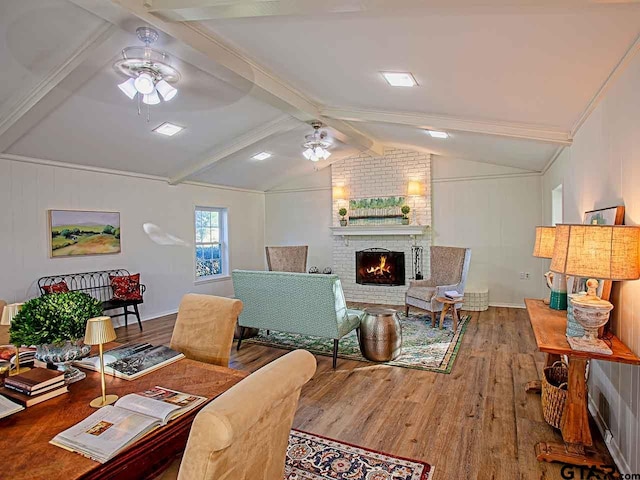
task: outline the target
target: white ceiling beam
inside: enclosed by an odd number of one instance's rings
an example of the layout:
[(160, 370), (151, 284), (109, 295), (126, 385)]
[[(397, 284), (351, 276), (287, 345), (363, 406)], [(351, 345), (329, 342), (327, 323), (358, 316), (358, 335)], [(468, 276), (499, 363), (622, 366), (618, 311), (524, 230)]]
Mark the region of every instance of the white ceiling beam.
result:
[[(319, 106), (298, 90), (266, 69), (227, 44), (213, 32), (197, 22), (188, 23), (167, 21), (148, 11), (141, 0), (70, 0), (75, 4), (109, 21), (122, 25), (126, 22), (122, 13), (131, 14), (202, 54), (252, 84), (251, 95), (304, 122), (320, 119)], [(383, 153), (383, 147), (381, 143), (344, 122), (329, 119), (324, 123), (335, 130), (338, 138), (363, 151), (379, 156)], [(114, 10), (114, 6), (121, 7)]]
[(245, 133), (237, 137), (232, 141), (225, 145), (215, 147), (202, 159), (170, 176), (169, 181), (170, 185), (176, 185), (211, 168), (216, 164), (224, 160), (242, 150), (258, 143), (274, 135), (280, 134), (291, 130), (302, 125), (299, 121), (289, 116), (284, 116), (276, 119), (253, 130)]
[(270, 16), (298, 16), (326, 14), (339, 14), (359, 12), (365, 12), (381, 14), (402, 11), (433, 9), (475, 9), (521, 7), (536, 7), (569, 8), (599, 5), (607, 6), (638, 3), (640, 0), (356, 0), (279, 0), (144, 0), (144, 4), (151, 12), (171, 21), (197, 21), (219, 19), (263, 17)]
[(332, 107), (326, 107), (321, 110), (322, 117), (351, 122), (367, 122), (384, 123), (409, 126), (425, 129), (466, 132), (507, 137), (532, 140), (561, 145), (571, 145), (572, 141), (570, 132), (552, 128), (532, 125), (502, 122), (494, 122), (464, 119), (446, 116), (404, 112), (377, 111), (373, 110)]
[[(78, 48), (64, 61), (49, 71), (47, 75), (33, 87), (32, 85), (16, 96), (17, 100), (0, 111), (0, 152), (3, 152), (38, 123), (47, 114), (73, 93), (73, 89), (65, 89), (45, 100), (48, 95), (74, 72), (79, 66), (96, 53), (97, 49), (104, 45), (118, 28), (105, 21), (89, 35), (84, 43)], [(84, 81), (88, 80), (87, 71), (83, 72)], [(111, 51), (108, 58), (113, 57), (113, 51)], [(103, 67), (103, 63), (97, 67)]]

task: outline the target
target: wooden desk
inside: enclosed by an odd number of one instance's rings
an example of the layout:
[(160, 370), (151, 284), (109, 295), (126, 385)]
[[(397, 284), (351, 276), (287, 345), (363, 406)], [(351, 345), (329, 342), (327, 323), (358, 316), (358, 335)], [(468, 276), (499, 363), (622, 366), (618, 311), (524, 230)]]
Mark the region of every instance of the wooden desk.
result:
[(539, 351), (547, 352), (547, 365), (551, 364), (563, 355), (569, 356), (569, 371), (567, 401), (561, 424), (561, 430), (564, 444), (541, 442), (535, 446), (538, 461), (557, 461), (577, 465), (601, 467), (609, 463), (592, 449), (593, 443), (588, 420), (586, 370), (587, 361), (593, 359), (639, 365), (640, 358), (632, 352), (615, 335), (611, 339), (612, 356), (595, 353), (572, 350), (566, 338), (566, 311), (552, 310), (539, 299), (524, 299)]
[[(146, 479), (153, 478), (168, 466), (185, 447), (191, 425), (199, 407), (147, 435), (105, 464), (101, 464), (80, 455), (49, 444), (54, 436), (95, 412), (89, 405), (90, 400), (100, 395), (101, 390), (99, 373), (85, 370), (87, 378), (68, 387), (70, 392), (0, 420), (0, 450), (3, 456), (1, 474), (3, 478), (27, 478), (35, 480), (108, 479)], [(122, 396), (140, 391), (157, 385), (213, 399), (250, 374), (249, 373), (206, 364), (187, 359), (183, 359), (133, 381), (127, 381), (106, 375), (107, 392)]]

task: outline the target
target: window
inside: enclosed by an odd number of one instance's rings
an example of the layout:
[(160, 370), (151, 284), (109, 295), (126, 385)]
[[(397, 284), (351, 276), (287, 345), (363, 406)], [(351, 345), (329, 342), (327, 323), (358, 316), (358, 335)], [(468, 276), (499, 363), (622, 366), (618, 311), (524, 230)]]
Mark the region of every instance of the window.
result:
[(223, 208), (196, 207), (195, 212), (195, 276), (196, 280), (204, 280), (214, 277), (228, 274), (227, 227), (227, 210)]
[(561, 224), (563, 221), (563, 185), (561, 184), (552, 190), (552, 225)]

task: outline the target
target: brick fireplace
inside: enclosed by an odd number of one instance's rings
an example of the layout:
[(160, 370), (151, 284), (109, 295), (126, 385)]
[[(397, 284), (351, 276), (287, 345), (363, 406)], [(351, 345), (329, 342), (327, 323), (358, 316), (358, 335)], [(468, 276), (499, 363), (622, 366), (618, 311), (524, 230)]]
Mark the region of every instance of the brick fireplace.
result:
[[(363, 154), (336, 162), (332, 166), (332, 187), (343, 187), (348, 193), (350, 199), (373, 197), (406, 196), (408, 181), (417, 181), (425, 186), (425, 194), (418, 197), (407, 197), (406, 202), (412, 209), (416, 221), (422, 228), (413, 229), (421, 232), (417, 235), (406, 232), (406, 227), (395, 228), (384, 225), (377, 232), (375, 226), (368, 229), (358, 226), (348, 230), (349, 235), (343, 235), (338, 231), (333, 231), (333, 271), (340, 276), (346, 299), (350, 301), (399, 305), (404, 304), (404, 296), (412, 275), (411, 246), (415, 244), (423, 246), (427, 252), (431, 242), (431, 229), (426, 227), (431, 225), (431, 162), (430, 155), (406, 150), (394, 149), (386, 149), (382, 157), (373, 157)], [(355, 264), (357, 252), (362, 252), (371, 249), (384, 249), (403, 255), (404, 282), (395, 281), (386, 284), (382, 281), (359, 282)], [(334, 228), (339, 226), (338, 210), (346, 205), (344, 200), (333, 200), (333, 216)], [(423, 272), (429, 272), (428, 255), (424, 255)], [(363, 229), (363, 234), (354, 234), (359, 228)]]

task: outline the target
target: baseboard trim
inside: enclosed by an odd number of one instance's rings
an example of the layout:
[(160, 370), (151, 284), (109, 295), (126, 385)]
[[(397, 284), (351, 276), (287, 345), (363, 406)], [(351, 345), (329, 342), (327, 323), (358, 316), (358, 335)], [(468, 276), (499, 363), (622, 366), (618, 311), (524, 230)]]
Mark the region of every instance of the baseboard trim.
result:
[(505, 303), (493, 302), (489, 302), (489, 306), (492, 307), (516, 308), (520, 309), (524, 309), (527, 307), (523, 304)]
[[(177, 309), (174, 309), (163, 312), (159, 312), (152, 315), (154, 316), (148, 315), (141, 315), (141, 322), (149, 321), (150, 320), (154, 320), (168, 315), (177, 314), (178, 310)], [(124, 317), (119, 317), (113, 320), (114, 326), (115, 328), (124, 327)], [(133, 318), (133, 323), (137, 323), (137, 321), (134, 314), (129, 317), (129, 324), (132, 325), (131, 318)]]
[(632, 471), (620, 449), (615, 437), (611, 436), (609, 440), (607, 440), (607, 434), (610, 430), (607, 426), (590, 394), (588, 396), (588, 405), (589, 411), (593, 418), (602, 436), (617, 467), (621, 474), (625, 475), (629, 475)]

